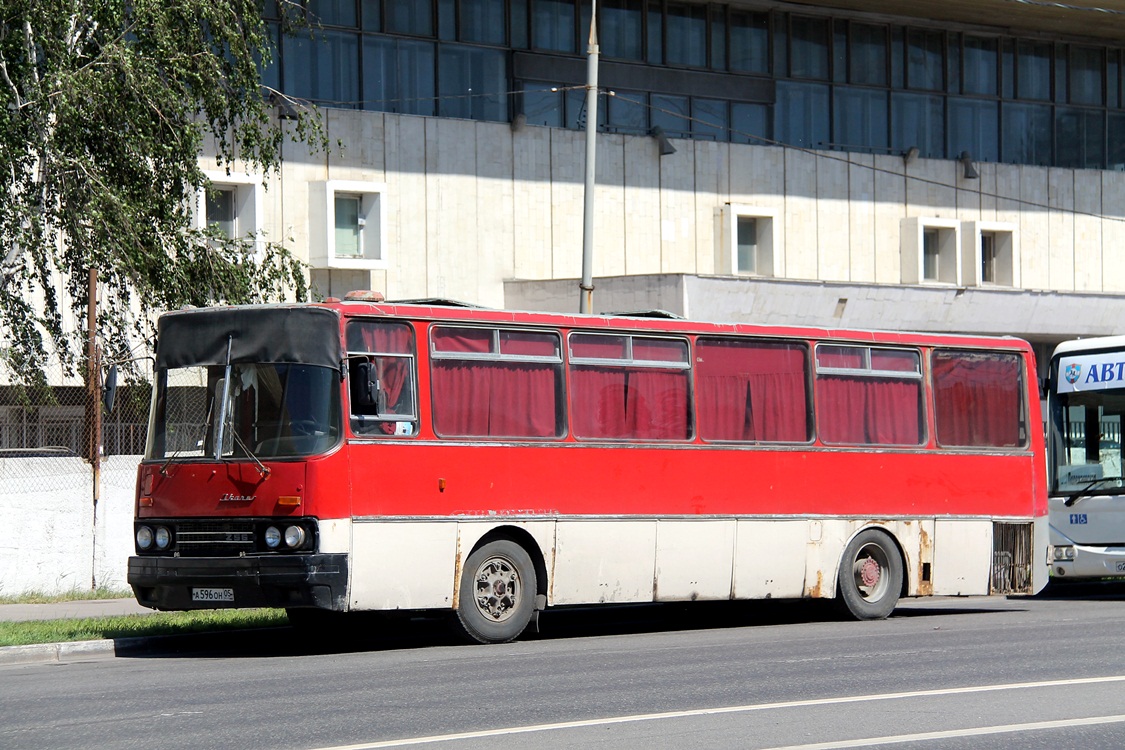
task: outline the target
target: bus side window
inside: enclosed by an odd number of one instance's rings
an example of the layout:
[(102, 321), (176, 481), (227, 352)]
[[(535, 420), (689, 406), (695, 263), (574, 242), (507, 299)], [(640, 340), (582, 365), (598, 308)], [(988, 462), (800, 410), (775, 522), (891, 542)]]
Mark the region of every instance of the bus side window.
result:
[(409, 436), (417, 433), (416, 387), (412, 330), (404, 323), (358, 320), (349, 323), (347, 330), (350, 408), (352, 431), (357, 434)]

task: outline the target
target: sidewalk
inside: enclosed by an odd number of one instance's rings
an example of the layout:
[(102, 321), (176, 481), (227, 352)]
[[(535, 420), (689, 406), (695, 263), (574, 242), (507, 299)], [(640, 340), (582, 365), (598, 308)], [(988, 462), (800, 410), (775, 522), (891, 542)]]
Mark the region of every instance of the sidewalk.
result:
[(41, 604), (0, 604), (0, 621), (21, 621), (65, 619), (140, 614), (150, 614), (156, 611), (142, 606), (133, 598), (124, 599), (80, 600)]

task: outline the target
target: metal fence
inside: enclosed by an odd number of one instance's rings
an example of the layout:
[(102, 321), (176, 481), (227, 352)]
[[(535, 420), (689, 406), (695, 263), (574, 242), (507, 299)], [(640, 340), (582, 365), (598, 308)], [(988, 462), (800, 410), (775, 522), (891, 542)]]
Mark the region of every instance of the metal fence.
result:
[(49, 365), (44, 375), (46, 385), (15, 385), (9, 373), (4, 373), (6, 385), (0, 385), (0, 458), (68, 456), (91, 459), (96, 448), (98, 457), (139, 455), (144, 452), (146, 428), (151, 390), (147, 383), (133, 383), (118, 387), (113, 412), (106, 412), (101, 402), (102, 394), (100, 383), (92, 389), (67, 372), (58, 362)]

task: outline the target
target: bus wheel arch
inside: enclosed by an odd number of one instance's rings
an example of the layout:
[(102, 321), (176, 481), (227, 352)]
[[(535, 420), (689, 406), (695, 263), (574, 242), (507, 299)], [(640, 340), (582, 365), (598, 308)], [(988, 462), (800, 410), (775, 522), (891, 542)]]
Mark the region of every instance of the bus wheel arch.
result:
[(841, 557), (837, 574), (836, 601), (842, 611), (853, 618), (863, 620), (883, 619), (889, 616), (902, 596), (906, 594), (905, 558), (898, 542), (891, 533), (878, 526), (869, 526), (856, 533), (848, 542)]
[(481, 643), (503, 643), (515, 639), (524, 631), (534, 615), (545, 603), (546, 567), (538, 547), (530, 535), (518, 528), (493, 529), (477, 542), (460, 566), (456, 618), (468, 639)]

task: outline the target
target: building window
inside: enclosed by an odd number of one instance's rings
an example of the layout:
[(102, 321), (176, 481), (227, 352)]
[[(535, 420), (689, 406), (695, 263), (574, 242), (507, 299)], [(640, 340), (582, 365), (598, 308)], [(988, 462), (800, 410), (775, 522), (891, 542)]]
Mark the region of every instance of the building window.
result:
[(362, 249), (361, 243), (362, 233), (366, 223), (361, 211), (362, 196), (336, 194), (334, 201), (335, 227), (335, 252), (338, 257), (359, 257)]
[(996, 260), (996, 237), (995, 233), (989, 232), (982, 232), (981, 237), (980, 251), (981, 253), (981, 277), (982, 283), (996, 283), (997, 277)]
[(508, 82), (507, 55), (504, 51), (461, 45), (443, 45), (439, 51), (439, 73), (438, 78), (439, 116), (503, 122), (508, 120)]
[(213, 227), (225, 237), (231, 239), (253, 237), (256, 241), (261, 233), (262, 199), (263, 188), (261, 179), (247, 174), (216, 171), (204, 171), (210, 185), (200, 190), (197, 196), (195, 215), (195, 226), (200, 229)]
[(744, 205), (728, 204), (723, 207), (723, 226), (719, 256), (717, 260), (717, 272), (724, 273), (772, 277), (775, 273), (774, 248), (774, 232), (776, 212)]
[(600, 17), (598, 30), (601, 49), (607, 57), (640, 61), (644, 59), (643, 50), (644, 3), (639, 0), (605, 0), (600, 5)]
[(211, 190), (206, 191), (205, 210), (205, 222), (207, 227), (214, 227), (227, 238), (234, 238), (236, 234), (234, 202), (235, 198), (235, 189), (231, 187), (217, 187)]
[(901, 220), (901, 267), (902, 283), (910, 284), (925, 283), (938, 283), (957, 284), (961, 276), (960, 270), (961, 260), (959, 251), (961, 226), (957, 221), (933, 218), (912, 217)]
[(385, 184), (349, 181), (329, 181), (310, 185), (311, 210), (310, 215), (310, 261), (314, 268), (339, 268), (362, 269), (385, 268), (388, 262), (385, 256)]
[(966, 275), (962, 283), (966, 286), (992, 285), (999, 286), (1015, 286), (1018, 280), (1018, 259), (1015, 248), (1015, 225), (1009, 223), (993, 222), (967, 222), (962, 229), (966, 254), (962, 267)]

